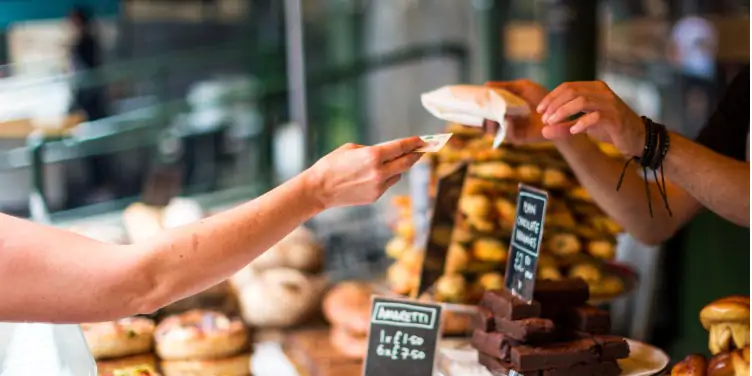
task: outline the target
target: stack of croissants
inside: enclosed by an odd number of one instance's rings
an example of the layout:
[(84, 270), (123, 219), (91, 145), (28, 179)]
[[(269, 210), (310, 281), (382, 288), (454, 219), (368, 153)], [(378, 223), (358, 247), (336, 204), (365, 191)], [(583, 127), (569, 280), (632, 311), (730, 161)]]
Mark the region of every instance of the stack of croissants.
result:
[(748, 376), (750, 372), (749, 340), (750, 336), (750, 303), (749, 296), (731, 296), (714, 301), (700, 311), (700, 320), (704, 328), (709, 331), (709, 349), (712, 356), (709, 360), (704, 355), (694, 354), (688, 356), (672, 368), (671, 376)]

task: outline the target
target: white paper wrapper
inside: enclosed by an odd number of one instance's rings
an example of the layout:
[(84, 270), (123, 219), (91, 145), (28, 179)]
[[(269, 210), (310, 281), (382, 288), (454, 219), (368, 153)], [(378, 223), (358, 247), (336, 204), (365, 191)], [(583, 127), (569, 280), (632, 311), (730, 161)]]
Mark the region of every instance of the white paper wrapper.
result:
[(506, 116), (529, 116), (530, 108), (523, 99), (503, 89), (472, 85), (455, 85), (453, 86), (446, 86), (421, 95), (421, 101), (424, 107), (432, 114), (440, 119), (469, 126), (481, 127), (485, 119), (496, 121), (500, 126), (494, 140), (493, 148), (498, 147), (505, 138), (507, 129)]

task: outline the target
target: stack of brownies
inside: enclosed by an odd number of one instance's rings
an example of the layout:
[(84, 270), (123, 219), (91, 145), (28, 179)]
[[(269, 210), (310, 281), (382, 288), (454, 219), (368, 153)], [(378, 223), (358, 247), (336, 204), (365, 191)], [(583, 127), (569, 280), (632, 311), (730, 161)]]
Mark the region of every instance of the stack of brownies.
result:
[(619, 375), (621, 371), (616, 360), (629, 357), (629, 346), (622, 337), (610, 335), (610, 318), (609, 313), (587, 304), (589, 297), (588, 285), (580, 279), (554, 281), (544, 280), (536, 282), (533, 301), (528, 303), (507, 290), (496, 290), (486, 291), (479, 305), (479, 312), (471, 343), (479, 351), (479, 362), (495, 374), (508, 375), (514, 371), (525, 376), (604, 376)]

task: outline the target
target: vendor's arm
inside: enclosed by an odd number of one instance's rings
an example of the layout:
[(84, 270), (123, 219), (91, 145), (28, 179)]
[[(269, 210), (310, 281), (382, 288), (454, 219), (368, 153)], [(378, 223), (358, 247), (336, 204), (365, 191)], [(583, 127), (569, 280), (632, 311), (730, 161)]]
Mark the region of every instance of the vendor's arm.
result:
[(399, 179), (400, 175), (418, 160), (419, 156), (411, 152), (423, 143), (417, 137), (369, 147), (345, 146), (325, 157), (304, 173), (249, 203), (190, 225), (165, 232), (154, 238), (137, 244), (124, 246), (104, 244), (76, 234), (0, 214), (0, 321), (86, 322), (108, 320), (138, 313), (149, 313), (167, 304), (203, 290), (225, 279), (244, 266), (306, 220), (329, 207), (371, 203)]
[[(578, 134), (586, 132), (595, 138), (613, 143), (626, 157), (641, 156), (644, 145), (644, 125), (641, 119), (602, 82), (570, 83), (562, 85), (545, 97), (537, 107), (546, 125), (542, 133), (558, 140), (559, 148), (572, 165), (585, 185), (608, 213), (621, 221), (629, 231), (648, 243), (660, 242), (670, 236), (703, 206), (739, 225), (749, 227), (749, 163), (743, 162), (749, 126), (749, 69), (733, 82), (720, 106), (698, 139), (709, 148), (671, 132), (671, 144), (663, 164), (667, 184), (669, 203), (674, 214), (673, 218), (667, 217), (655, 184), (651, 185), (655, 219), (646, 218), (642, 209), (646, 206), (644, 182), (635, 175), (621, 191), (615, 194), (605, 192), (609, 186), (597, 182), (605, 176), (613, 178), (615, 166), (613, 161), (603, 161), (594, 154), (595, 145), (588, 145), (582, 136), (571, 138), (562, 137), (565, 133)], [(581, 112), (585, 114), (572, 124), (565, 121), (568, 117)], [(643, 199), (637, 201), (641, 191)]]

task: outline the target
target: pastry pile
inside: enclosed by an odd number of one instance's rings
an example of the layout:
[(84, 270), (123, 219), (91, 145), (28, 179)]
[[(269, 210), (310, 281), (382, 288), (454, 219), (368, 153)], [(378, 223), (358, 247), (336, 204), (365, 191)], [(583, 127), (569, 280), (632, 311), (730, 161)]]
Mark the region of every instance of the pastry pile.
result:
[(704, 328), (709, 331), (709, 349), (712, 356), (709, 360), (699, 354), (691, 354), (673, 367), (671, 372), (671, 376), (749, 376), (750, 372), (749, 342), (750, 330), (750, 305), (749, 296), (731, 296), (714, 301), (703, 308), (700, 313), (700, 320)]
[(149, 367), (153, 369), (156, 365), (156, 359), (153, 352), (155, 325), (151, 319), (140, 317), (130, 317), (111, 322), (91, 323), (81, 324), (81, 328), (90, 350), (97, 363), (99, 375), (110, 375), (115, 371), (135, 367)]
[[(457, 162), (470, 160), (470, 167), (459, 206), (458, 223), (451, 235), (452, 243), (448, 250), (445, 275), (437, 284), (434, 294), (437, 301), (468, 303), (476, 303), (484, 289), (500, 288), (508, 255), (509, 240), (514, 223), (518, 184), (523, 183), (547, 190), (550, 197), (546, 215), (544, 236), (538, 270), (538, 279), (582, 278), (589, 284), (592, 297), (601, 298), (617, 295), (625, 289), (620, 278), (603, 272), (600, 266), (603, 260), (611, 260), (615, 257), (616, 237), (623, 229), (596, 206), (586, 190), (579, 185), (565, 162), (552, 145), (544, 144), (516, 147), (505, 145), (498, 149), (491, 149), (491, 136), (486, 136), (471, 128), (450, 125), (450, 130), (454, 135), (449, 144), (435, 155), (431, 155), (436, 177), (454, 167)], [(395, 236), (386, 246), (386, 254), (396, 261), (388, 272), (387, 278), (393, 290), (401, 294), (409, 294), (417, 286), (423, 250), (413, 248), (414, 230), (409, 197), (397, 197), (394, 202), (399, 217), (393, 225)]]
[(536, 283), (533, 302), (528, 303), (504, 289), (485, 291), (479, 306), (479, 312), (471, 342), (478, 351), (479, 362), (493, 373), (509, 374), (512, 370), (527, 376), (569, 376), (617, 376), (622, 372), (616, 360), (629, 357), (630, 350), (626, 341), (620, 337), (610, 335), (610, 317), (608, 313), (586, 303), (589, 298), (588, 285), (580, 279), (553, 281), (547, 280)]

